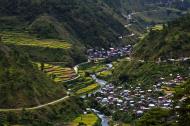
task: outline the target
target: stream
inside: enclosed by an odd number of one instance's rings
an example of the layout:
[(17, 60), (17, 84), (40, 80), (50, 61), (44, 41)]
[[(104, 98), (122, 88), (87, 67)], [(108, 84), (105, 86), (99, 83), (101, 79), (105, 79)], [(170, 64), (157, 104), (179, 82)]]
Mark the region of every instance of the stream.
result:
[[(93, 112), (97, 114), (97, 115), (101, 120), (101, 125), (104, 126), (109, 126), (108, 122), (109, 122), (108, 118), (102, 113), (94, 109), (92, 109)], [(102, 80), (97, 78), (95, 74), (91, 75), (91, 76), (101, 87), (100, 89), (95, 92), (93, 93), (95, 93), (101, 90), (102, 87), (103, 88), (108, 82), (104, 80)], [(104, 71), (106, 71), (110, 70), (113, 66), (112, 64), (106, 64), (108, 68), (106, 68), (108, 69)]]
[[(104, 114), (97, 110), (93, 109), (91, 109), (101, 120), (101, 126), (109, 126), (108, 121), (109, 123), (109, 120)], [(99, 89), (92, 93), (93, 94), (97, 93), (97, 92), (101, 91), (101, 90), (108, 82), (104, 80), (97, 78), (96, 74), (98, 73), (90, 75), (92, 78), (92, 79), (96, 81), (96, 84), (97, 82), (100, 86), (100, 89)], [(111, 63), (109, 64), (105, 64), (107, 65), (107, 69), (103, 71), (107, 71), (111, 69), (112, 69), (113, 65)], [(74, 67), (74, 69), (76, 72), (77, 73), (78, 73), (78, 69), (79, 65), (78, 65)], [(83, 95), (82, 97), (81, 95), (81, 98), (85, 98), (86, 96), (87, 95)], [(80, 64), (80, 65), (88, 63), (87, 61), (86, 63), (84, 63)], [(102, 70), (101, 72), (103, 72)]]

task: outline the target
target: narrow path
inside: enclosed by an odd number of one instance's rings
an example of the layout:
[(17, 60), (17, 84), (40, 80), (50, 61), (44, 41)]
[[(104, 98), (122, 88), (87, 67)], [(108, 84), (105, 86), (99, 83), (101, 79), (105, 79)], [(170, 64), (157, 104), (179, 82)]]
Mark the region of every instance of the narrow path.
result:
[[(22, 108), (8, 109), (1, 109), (0, 107), (0, 112), (18, 112), (24, 110), (22, 109), (27, 110), (36, 110), (47, 107), (47, 106), (54, 105), (60, 103), (65, 100), (69, 98), (69, 96), (66, 96), (62, 98), (48, 103), (42, 104), (44, 105), (39, 105), (34, 107), (26, 108)], [(77, 73), (78, 73), (77, 70), (78, 72), (78, 67), (81, 65), (89, 63), (90, 62), (83, 62), (85, 63), (81, 63), (75, 66), (74, 68), (76, 68), (75, 71)], [(80, 76), (79, 74), (76, 78), (66, 81), (66, 82), (74, 80), (80, 77)]]
[(23, 108), (9, 109), (0, 109), (0, 112), (16, 112), (24, 110), (22, 109), (27, 110), (35, 110), (47, 107), (47, 106), (54, 105), (63, 101), (69, 98), (69, 96), (66, 96), (62, 98), (54, 101), (52, 102), (47, 103), (42, 105), (39, 105), (35, 107), (27, 108)]

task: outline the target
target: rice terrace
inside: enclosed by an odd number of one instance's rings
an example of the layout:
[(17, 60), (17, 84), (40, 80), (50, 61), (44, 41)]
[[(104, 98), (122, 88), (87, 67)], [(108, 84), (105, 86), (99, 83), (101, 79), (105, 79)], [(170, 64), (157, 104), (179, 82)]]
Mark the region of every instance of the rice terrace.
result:
[(7, 32), (1, 32), (0, 34), (2, 37), (3, 42), (6, 44), (10, 44), (24, 46), (32, 46), (37, 47), (52, 48), (67, 49), (71, 48), (71, 44), (63, 40), (51, 39), (39, 39), (34, 36), (28, 35), (27, 33)]

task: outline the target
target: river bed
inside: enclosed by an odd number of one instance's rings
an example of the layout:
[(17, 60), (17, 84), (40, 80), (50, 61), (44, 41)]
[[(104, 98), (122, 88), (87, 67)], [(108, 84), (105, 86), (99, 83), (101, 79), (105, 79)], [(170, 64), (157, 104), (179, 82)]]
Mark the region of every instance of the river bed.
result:
[[(97, 115), (101, 120), (101, 125), (104, 126), (109, 126), (108, 122), (109, 122), (108, 118), (103, 114), (100, 112), (94, 109), (92, 109), (93, 112), (97, 114)], [(91, 77), (102, 87), (100, 89), (95, 92), (93, 93), (95, 93), (101, 90), (108, 82), (104, 80), (100, 79), (97, 78), (95, 74), (91, 75)], [(113, 66), (112, 64), (105, 64), (109, 67), (108, 68), (106, 71), (111, 69)]]

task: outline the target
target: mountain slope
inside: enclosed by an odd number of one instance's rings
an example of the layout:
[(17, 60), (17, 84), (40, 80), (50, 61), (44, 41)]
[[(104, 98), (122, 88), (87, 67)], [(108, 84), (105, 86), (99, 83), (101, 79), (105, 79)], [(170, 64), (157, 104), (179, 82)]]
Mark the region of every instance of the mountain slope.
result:
[(190, 29), (189, 31), (190, 25), (190, 15), (188, 15), (184, 17), (176, 20), (177, 21), (170, 22), (166, 25), (164, 25), (164, 29), (162, 30), (151, 30), (151, 32), (139, 43), (135, 46), (134, 53), (135, 56), (143, 59), (156, 59), (160, 57), (164, 59), (173, 58), (189, 57), (190, 55), (190, 41), (189, 43), (190, 35)]
[[(52, 0), (37, 0), (39, 1), (33, 0), (28, 1), (22, 0), (8, 0), (4, 1), (0, 1), (0, 13), (1, 19), (0, 17), (1, 22), (0, 24), (1, 28), (6, 29), (18, 29), (22, 30), (24, 29), (28, 29), (35, 33), (40, 34), (44, 37), (44, 34), (49, 32), (53, 34), (45, 37), (58, 37), (55, 31), (55, 27), (49, 24), (60, 24), (58, 25), (62, 27), (59, 29), (59, 37), (63, 39), (65, 35), (60, 29), (64, 29), (70, 33), (74, 38), (76, 38), (86, 45), (95, 46), (103, 46), (118, 45), (122, 43), (122, 40), (118, 39), (119, 36), (126, 33), (128, 31), (124, 27), (122, 23), (116, 19), (113, 15), (116, 12), (112, 11), (110, 14), (111, 9), (107, 6), (100, 0), (95, 1), (93, 0)], [(47, 25), (43, 24), (44, 21), (40, 22), (40, 24), (34, 22), (39, 21), (39, 18), (44, 15), (48, 15), (51, 19), (51, 23), (46, 23)], [(50, 27), (42, 30), (47, 30), (42, 32), (43, 31), (39, 28), (44, 25)], [(33, 27), (31, 30), (31, 24)]]
[(186, 0), (183, 1), (183, 2), (180, 0), (158, 0), (160, 1), (152, 0), (117, 0), (119, 1), (111, 0), (104, 0), (105, 4), (106, 3), (112, 8), (119, 14), (123, 16), (127, 21), (130, 26), (128, 29), (137, 34), (142, 34), (145, 30), (147, 27), (160, 23), (165, 23), (165, 22), (173, 20), (181, 16), (187, 11), (190, 6), (190, 1)]
[[(119, 1), (111, 0), (104, 0), (107, 4), (115, 8), (120, 11), (127, 12), (133, 11), (131, 12), (139, 11), (145, 11), (158, 8), (159, 7), (170, 7), (174, 8), (181, 9), (185, 10), (189, 8), (190, 4), (190, 1), (188, 0), (159, 0), (155, 1), (157, 0), (117, 0)], [(117, 7), (120, 6), (120, 8)]]
[(0, 97), (0, 108), (12, 108), (29, 107), (49, 102), (60, 98), (65, 96), (65, 92), (64, 89), (59, 87), (60, 86), (55, 85), (48, 79), (47, 79), (45, 75), (39, 71), (38, 71), (37, 67), (32, 64), (28, 59), (28, 58), (16, 50), (12, 50), (6, 46), (0, 44)]

